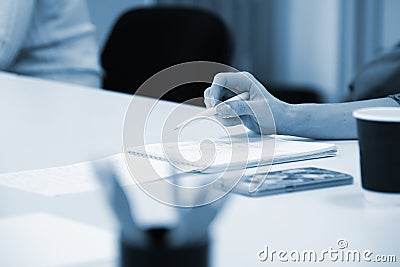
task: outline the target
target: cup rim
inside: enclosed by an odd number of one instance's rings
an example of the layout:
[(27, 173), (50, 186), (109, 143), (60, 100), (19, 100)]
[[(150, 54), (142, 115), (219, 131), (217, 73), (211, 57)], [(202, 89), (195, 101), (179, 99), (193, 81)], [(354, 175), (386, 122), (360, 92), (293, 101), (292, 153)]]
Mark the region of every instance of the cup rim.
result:
[(371, 107), (369, 108), (363, 108), (353, 111), (353, 117), (357, 119), (369, 121), (382, 122), (393, 122), (397, 123), (400, 122), (400, 107)]

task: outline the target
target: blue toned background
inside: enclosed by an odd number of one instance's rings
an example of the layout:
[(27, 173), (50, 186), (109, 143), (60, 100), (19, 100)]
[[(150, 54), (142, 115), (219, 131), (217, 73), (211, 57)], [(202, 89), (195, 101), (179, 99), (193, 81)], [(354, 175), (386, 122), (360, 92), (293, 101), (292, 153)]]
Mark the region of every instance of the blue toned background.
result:
[(238, 0), (113, 0), (88, 0), (92, 19), (97, 27), (97, 37), (101, 47), (111, 27), (118, 16), (126, 9), (159, 3), (166, 4), (181, 4), (198, 6), (213, 10), (220, 15), (230, 27), (235, 39), (235, 46), (234, 67), (254, 73), (258, 79), (263, 81), (305, 85), (317, 88), (323, 96), (325, 101), (331, 102), (343, 100), (346, 96), (348, 84), (363, 64), (388, 50), (400, 40), (400, 18), (398, 14), (400, 7), (400, 1), (394, 0)]

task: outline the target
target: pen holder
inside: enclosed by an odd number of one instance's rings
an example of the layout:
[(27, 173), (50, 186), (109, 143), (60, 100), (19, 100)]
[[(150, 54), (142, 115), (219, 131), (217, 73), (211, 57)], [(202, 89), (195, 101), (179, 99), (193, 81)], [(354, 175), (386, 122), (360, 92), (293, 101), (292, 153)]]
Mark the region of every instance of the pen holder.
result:
[(122, 237), (120, 243), (120, 267), (153, 267), (157, 266), (170, 267), (182, 267), (186, 266), (197, 267), (205, 267), (209, 266), (209, 243), (208, 238), (195, 244), (191, 244), (181, 247), (173, 247), (168, 243), (167, 238), (170, 229), (162, 228), (156, 228), (145, 231), (148, 236), (149, 245), (145, 247), (139, 247), (131, 244)]

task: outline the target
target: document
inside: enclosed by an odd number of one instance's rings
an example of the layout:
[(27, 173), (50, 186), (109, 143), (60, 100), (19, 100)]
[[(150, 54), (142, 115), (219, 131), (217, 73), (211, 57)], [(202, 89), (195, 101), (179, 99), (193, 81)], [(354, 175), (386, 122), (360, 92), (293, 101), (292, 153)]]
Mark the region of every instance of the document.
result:
[[(10, 173), (0, 174), (0, 186), (4, 186), (36, 193), (49, 196), (58, 196), (62, 195), (96, 190), (100, 189), (100, 185), (98, 183), (92, 166), (92, 162), (89, 161), (65, 166), (42, 169)], [(133, 180), (130, 175), (125, 163), (123, 154), (121, 153), (102, 159), (103, 160), (110, 160), (118, 174), (121, 185), (127, 186), (125, 185), (133, 184)]]

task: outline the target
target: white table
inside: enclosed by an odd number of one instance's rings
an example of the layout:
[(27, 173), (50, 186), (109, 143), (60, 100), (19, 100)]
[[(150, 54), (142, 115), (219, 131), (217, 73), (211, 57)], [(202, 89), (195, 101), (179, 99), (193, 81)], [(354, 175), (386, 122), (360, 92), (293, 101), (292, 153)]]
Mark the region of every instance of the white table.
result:
[[(400, 208), (391, 205), (379, 206), (371, 204), (364, 199), (360, 183), (358, 148), (357, 141), (334, 141), (338, 148), (337, 157), (277, 165), (273, 166), (273, 170), (307, 166), (321, 167), (348, 173), (355, 177), (355, 185), (252, 199), (233, 195), (213, 226), (212, 266), (261, 266), (265, 264), (276, 266), (283, 264), (275, 257), (274, 262), (260, 262), (256, 254), (267, 245), (270, 250), (299, 250), (314, 250), (319, 254), (325, 249), (337, 249), (337, 239), (345, 239), (352, 250), (371, 250), (376, 255), (395, 255), (400, 262), (400, 233), (398, 225), (400, 218)], [(0, 173), (64, 165), (122, 152), (122, 125), (125, 112), (130, 100), (130, 96), (106, 91), (0, 73), (0, 120), (1, 124), (0, 139)], [(101, 192), (91, 192), (55, 198), (41, 196), (0, 186), (0, 219), (32, 212), (45, 212), (101, 227), (113, 231), (115, 224), (105, 206), (101, 204)], [(157, 111), (161, 118), (176, 104), (164, 102)], [(184, 116), (196, 113), (199, 108), (187, 106)], [(337, 266), (343, 264), (325, 259), (324, 265)], [(147, 196), (133, 185), (129, 190), (135, 191), (135, 195)], [(141, 105), (151, 105), (153, 100), (142, 98)], [(295, 263), (294, 266), (308, 266), (310, 263)], [(162, 205), (150, 200), (148, 205)], [(385, 264), (368, 263), (368, 266), (381, 265)], [(367, 266), (364, 262), (358, 266)], [(396, 265), (387, 263), (388, 267)], [(354, 266), (355, 262), (347, 265)]]

